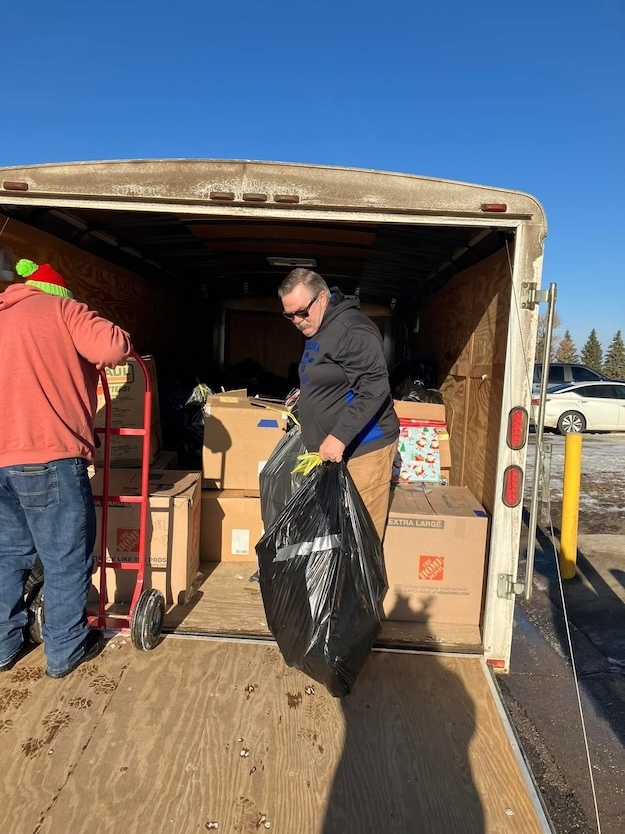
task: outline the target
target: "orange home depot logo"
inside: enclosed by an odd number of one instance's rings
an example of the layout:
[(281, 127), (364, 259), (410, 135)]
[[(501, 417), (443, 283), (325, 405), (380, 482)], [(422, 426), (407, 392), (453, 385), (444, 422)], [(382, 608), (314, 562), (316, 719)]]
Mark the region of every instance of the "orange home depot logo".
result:
[(139, 530), (135, 528), (117, 528), (116, 533), (116, 551), (119, 553), (138, 553), (139, 547)]
[(442, 581), (444, 577), (444, 557), (440, 556), (419, 556), (419, 571), (418, 575), (420, 580), (425, 580)]

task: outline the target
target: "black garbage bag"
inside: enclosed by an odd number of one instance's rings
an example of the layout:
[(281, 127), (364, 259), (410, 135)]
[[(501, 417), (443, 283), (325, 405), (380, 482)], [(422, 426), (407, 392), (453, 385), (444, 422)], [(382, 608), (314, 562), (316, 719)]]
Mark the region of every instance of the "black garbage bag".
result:
[(432, 403), (443, 404), (444, 400), (439, 390), (434, 388), (426, 388), (422, 380), (417, 379), (411, 380), (407, 379), (400, 385), (396, 389), (396, 394), (395, 398), (400, 400), (427, 403)]
[(303, 443), (299, 426), (295, 425), (280, 440), (261, 471), (259, 475), (261, 514), (264, 528), (267, 531), (276, 517), (283, 509), (301, 485), (304, 475), (292, 472), (298, 463), (297, 457), (307, 452)]
[(181, 465), (190, 469), (202, 469), (202, 452), (204, 437), (204, 408), (207, 398), (214, 393), (205, 383), (198, 383), (193, 389), (181, 408), (179, 414), (180, 431), (177, 449)]
[(387, 586), (379, 539), (370, 517), (344, 463), (339, 464), (325, 463), (314, 469), (257, 545), (261, 589), (268, 625), (288, 665), (297, 668), (324, 685), (334, 697), (343, 697), (349, 693), (373, 645), (381, 627), (379, 609)]

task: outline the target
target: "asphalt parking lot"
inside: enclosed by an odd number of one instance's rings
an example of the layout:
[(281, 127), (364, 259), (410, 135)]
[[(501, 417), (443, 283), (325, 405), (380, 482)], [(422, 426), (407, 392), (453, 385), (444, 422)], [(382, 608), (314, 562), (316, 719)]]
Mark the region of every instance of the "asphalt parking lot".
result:
[[(565, 437), (546, 433), (544, 441), (552, 444), (549, 520), (543, 521), (538, 532), (533, 597), (528, 603), (519, 597), (516, 611), (510, 676), (499, 679), (499, 685), (557, 834), (573, 832), (615, 834), (625, 831), (625, 434), (583, 434), (579, 514), (577, 576), (560, 583), (556, 566), (560, 527)], [(528, 517), (535, 445), (532, 435), (526, 472), (526, 513)], [(587, 733), (588, 754), (583, 741)]]

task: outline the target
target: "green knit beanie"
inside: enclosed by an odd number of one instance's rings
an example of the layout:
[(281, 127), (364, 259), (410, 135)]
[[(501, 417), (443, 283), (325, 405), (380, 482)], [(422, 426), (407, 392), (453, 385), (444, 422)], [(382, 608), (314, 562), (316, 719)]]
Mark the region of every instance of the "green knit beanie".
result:
[(20, 259), (17, 263), (15, 269), (18, 275), (27, 279), (25, 283), (30, 286), (35, 287), (49, 294), (64, 297), (73, 298), (73, 295), (67, 287), (65, 281), (60, 274), (55, 271), (49, 264), (38, 265), (32, 261), (27, 259)]

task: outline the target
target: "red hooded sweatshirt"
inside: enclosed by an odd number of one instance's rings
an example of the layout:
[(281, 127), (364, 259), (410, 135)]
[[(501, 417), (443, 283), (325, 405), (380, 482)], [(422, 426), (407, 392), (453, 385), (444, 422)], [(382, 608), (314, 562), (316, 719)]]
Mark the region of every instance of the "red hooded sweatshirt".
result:
[(45, 463), (57, 459), (81, 457), (92, 463), (94, 450), (93, 423), (97, 400), (98, 368), (113, 367), (124, 362), (131, 351), (131, 341), (127, 333), (74, 299), (55, 296), (25, 284), (11, 284), (0, 296), (0, 467), (22, 464)]

